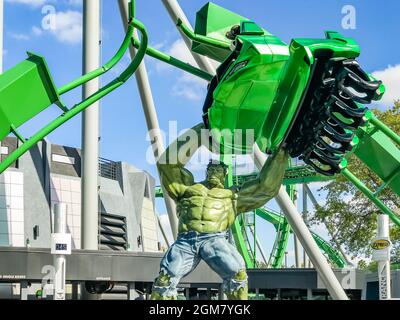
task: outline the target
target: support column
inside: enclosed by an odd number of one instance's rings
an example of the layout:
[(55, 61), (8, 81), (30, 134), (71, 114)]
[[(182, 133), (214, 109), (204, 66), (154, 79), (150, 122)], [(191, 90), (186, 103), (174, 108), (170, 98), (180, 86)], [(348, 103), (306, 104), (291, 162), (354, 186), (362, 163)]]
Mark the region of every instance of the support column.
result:
[[(303, 199), (302, 210), (303, 219), (307, 224), (308, 205), (308, 201), (306, 189), (307, 188), (306, 184), (303, 184), (302, 187), (302, 195)], [(308, 268), (310, 263), (309, 259), (303, 247), (303, 264), (304, 268)]]
[(249, 228), (252, 234), (256, 241), (257, 248), (259, 249), (261, 256), (263, 260), (266, 265), (268, 264), (268, 258), (267, 260), (266, 255), (258, 238), (252, 227)]
[[(66, 300), (66, 258), (65, 254), (58, 254), (53, 252), (55, 249), (53, 246), (56, 244), (52, 241), (52, 251), (53, 259), (54, 271), (54, 287), (53, 300)], [(58, 203), (54, 205), (54, 234), (51, 236), (60, 235), (65, 236), (67, 232), (67, 205), (64, 203)], [(69, 238), (69, 242), (66, 246), (71, 246), (71, 238)], [(60, 243), (64, 244), (65, 239), (61, 239)], [(62, 249), (58, 249), (55, 250), (67, 250), (68, 248)]]
[[(295, 234), (293, 234), (293, 238), (295, 255), (295, 264), (296, 268), (301, 268), (301, 254), (302, 248), (299, 240)], [(297, 202), (298, 204), (297, 198), (294, 203), (294, 204), (297, 208)]]
[[(390, 246), (381, 249), (374, 249), (373, 255), (372, 257), (374, 261), (378, 261), (378, 270), (379, 292), (379, 300), (391, 300), (391, 284), (390, 261)], [(374, 242), (384, 241), (390, 243), (389, 232), (389, 216), (384, 214), (378, 214), (378, 223), (377, 238)]]
[[(287, 218), (292, 228), (294, 233), (298, 238), (303, 246), (324, 283), (333, 299), (338, 300), (349, 300), (335, 275), (329, 265), (326, 259), (320, 251), (311, 234), (290, 198), (285, 189), (286, 188), (282, 186), (279, 191), (276, 200)], [(259, 150), (259, 149), (256, 145), (254, 154), (257, 167), (261, 168), (266, 160), (266, 155)]]
[[(82, 249), (98, 250), (98, 169), (99, 147), (99, 101), (88, 108), (83, 112), (82, 125), (82, 222), (81, 237), (82, 245)], [(100, 66), (100, 0), (84, 0), (83, 7), (83, 75), (96, 69)], [(96, 78), (83, 86), (83, 100), (98, 91), (100, 85), (99, 78)]]
[[(155, 106), (147, 73), (146, 67), (144, 61), (142, 61), (135, 74), (144, 113), (150, 138), (152, 142), (153, 152), (156, 160), (165, 150), (162, 137), (160, 130)], [(165, 202), (174, 239), (176, 239), (178, 231), (178, 221), (176, 215), (176, 207), (174, 202), (163, 188), (164, 200)], [(127, 27), (128, 17), (128, 0), (118, 0), (121, 17), (126, 31)], [(136, 49), (131, 46), (130, 51), (131, 58), (133, 59), (136, 53)], [(135, 37), (137, 37), (136, 29), (135, 31)]]
[[(170, 16), (170, 17), (175, 25), (179, 17), (187, 27), (193, 30), (188, 20), (183, 11), (176, 0), (162, 0), (162, 1)], [(212, 65), (211, 60), (191, 51), (192, 41), (188, 38), (184, 34), (180, 29), (178, 29), (186, 45), (191, 52), (194, 59), (198, 65), (202, 70), (206, 71), (211, 74), (215, 74), (216, 71), (214, 66)]]

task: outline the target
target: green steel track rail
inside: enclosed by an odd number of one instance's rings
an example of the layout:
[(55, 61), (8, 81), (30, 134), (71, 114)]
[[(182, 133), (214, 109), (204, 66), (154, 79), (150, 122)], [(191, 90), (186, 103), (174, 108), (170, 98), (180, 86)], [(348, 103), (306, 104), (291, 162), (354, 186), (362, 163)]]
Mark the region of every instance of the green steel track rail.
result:
[[(324, 253), (327, 257), (331, 263), (335, 264), (337, 267), (342, 268), (347, 265), (345, 258), (336, 250), (325, 240), (314, 232), (311, 233), (318, 246)], [(282, 226), (287, 219), (281, 214), (276, 212), (262, 208), (256, 209), (256, 214), (261, 218), (273, 224), (278, 233), (281, 224)]]
[(395, 194), (400, 195), (400, 137), (393, 131), (380, 121), (370, 111), (369, 115), (370, 121), (364, 128), (361, 128), (357, 134), (360, 139), (359, 146), (355, 149), (354, 154), (371, 170), (383, 181), (382, 185), (373, 192), (346, 167), (341, 173), (350, 181), (371, 201), (398, 226), (400, 226), (400, 216), (395, 213), (379, 199), (379, 195), (384, 188), (390, 188)]

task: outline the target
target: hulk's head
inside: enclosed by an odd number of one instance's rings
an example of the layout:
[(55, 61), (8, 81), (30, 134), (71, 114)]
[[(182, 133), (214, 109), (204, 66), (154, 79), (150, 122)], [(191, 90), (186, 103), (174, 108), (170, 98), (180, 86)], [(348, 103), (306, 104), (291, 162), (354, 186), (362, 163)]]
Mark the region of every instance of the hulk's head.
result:
[(223, 187), (225, 180), (225, 178), (228, 172), (228, 166), (222, 162), (217, 161), (219, 162), (213, 161), (211, 160), (208, 165), (207, 167), (206, 176), (206, 180), (210, 187), (216, 187), (222, 185)]

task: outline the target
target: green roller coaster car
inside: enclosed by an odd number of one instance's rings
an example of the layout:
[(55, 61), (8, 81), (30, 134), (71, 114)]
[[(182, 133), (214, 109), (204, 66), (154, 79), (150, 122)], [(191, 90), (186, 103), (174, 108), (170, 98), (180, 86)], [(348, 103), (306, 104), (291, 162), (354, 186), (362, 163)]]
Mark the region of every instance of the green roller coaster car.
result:
[[(334, 175), (346, 166), (345, 154), (357, 144), (356, 130), (368, 120), (367, 108), (362, 105), (381, 98), (384, 92), (384, 86), (361, 69), (355, 59), (360, 55), (360, 48), (353, 39), (347, 38), (334, 31), (326, 31), (326, 39), (293, 39), (289, 46), (251, 21), (212, 3), (208, 3), (197, 14), (195, 33), (178, 21), (178, 25), (184, 33), (193, 40), (192, 50), (198, 53), (220, 61), (216, 76), (212, 79), (203, 109), (203, 118), (207, 127), (212, 130), (214, 139), (223, 145), (224, 154), (228, 151), (244, 153), (251, 152), (253, 146), (251, 142), (255, 141), (263, 152), (270, 153), (283, 146), (289, 150), (292, 157), (299, 157), (319, 172), (326, 175)], [(225, 133), (228, 128), (233, 139), (226, 139)], [(252, 134), (254, 139), (246, 139), (247, 134)]]

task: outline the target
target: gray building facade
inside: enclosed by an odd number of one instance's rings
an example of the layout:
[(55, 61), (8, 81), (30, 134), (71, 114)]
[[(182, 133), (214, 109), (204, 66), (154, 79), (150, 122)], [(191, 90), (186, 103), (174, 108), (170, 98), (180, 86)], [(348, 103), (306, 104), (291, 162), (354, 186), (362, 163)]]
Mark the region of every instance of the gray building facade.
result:
[[(73, 249), (80, 249), (81, 245), (81, 153), (80, 149), (51, 144), (48, 140), (43, 140), (25, 154), (5, 172), (0, 177), (0, 246), (46, 248), (50, 247), (50, 236), (52, 232), (54, 204), (60, 202), (68, 204), (67, 224), (68, 230), (72, 235), (73, 243)], [(138, 252), (157, 252), (161, 248), (158, 236), (158, 224), (155, 208), (154, 190), (155, 182), (154, 178), (148, 173), (136, 168), (128, 163), (99, 159), (99, 250), (122, 250)], [(17, 146), (18, 141), (15, 137), (8, 137), (1, 142), (1, 158), (7, 157)]]

